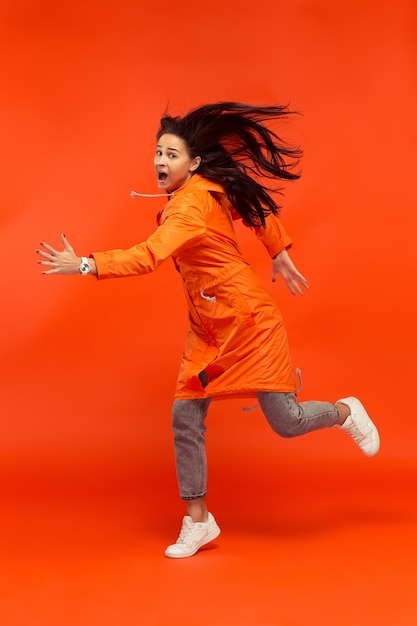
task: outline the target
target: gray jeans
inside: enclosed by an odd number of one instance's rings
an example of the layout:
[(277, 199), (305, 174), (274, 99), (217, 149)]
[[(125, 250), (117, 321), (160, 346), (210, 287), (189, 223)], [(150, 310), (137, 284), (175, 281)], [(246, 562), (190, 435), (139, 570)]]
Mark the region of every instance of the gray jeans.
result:
[[(205, 434), (206, 430), (205, 421), (211, 398), (195, 400), (175, 400), (173, 407), (173, 419), (174, 443), (176, 459), (176, 467), (180, 496), (184, 500), (193, 500), (205, 495), (207, 487), (207, 463), (205, 445)], [(257, 395), (260, 406), (269, 424), (278, 435), (287, 438), (298, 436), (319, 429), (333, 426), (337, 423), (338, 411), (334, 404), (327, 402), (312, 401), (297, 403), (295, 393), (258, 392)]]

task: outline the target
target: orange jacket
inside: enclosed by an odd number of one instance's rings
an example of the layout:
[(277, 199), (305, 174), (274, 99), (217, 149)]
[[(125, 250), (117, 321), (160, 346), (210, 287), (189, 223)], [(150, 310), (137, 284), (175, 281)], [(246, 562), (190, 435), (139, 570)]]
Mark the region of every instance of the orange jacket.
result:
[[(275, 391), (296, 392), (295, 379), (282, 318), (274, 300), (241, 254), (233, 226), (233, 219), (239, 217), (232, 208), (222, 187), (195, 174), (191, 179), (176, 191), (160, 213), (158, 228), (147, 240), (129, 249), (94, 253), (99, 279), (144, 274), (152, 271), (171, 256), (182, 278), (189, 314), (189, 324), (184, 352), (181, 361), (175, 397), (181, 399), (253, 396), (258, 391)], [(266, 218), (266, 227), (254, 229), (257, 236), (263, 243), (271, 257), (292, 244), (278, 219), (271, 215)]]

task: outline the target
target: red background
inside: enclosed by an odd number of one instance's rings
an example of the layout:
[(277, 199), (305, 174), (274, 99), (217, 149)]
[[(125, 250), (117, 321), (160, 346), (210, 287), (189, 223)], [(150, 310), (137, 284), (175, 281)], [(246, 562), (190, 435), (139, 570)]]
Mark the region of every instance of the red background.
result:
[[(49, 1), (3, 0), (1, 8), (1, 157), (0, 216), (3, 269), (0, 279), (2, 297), (0, 482), (2, 491), (3, 584), (0, 623), (5, 626), (176, 624), (188, 619), (197, 624), (383, 624), (415, 624), (417, 617), (414, 578), (416, 515), (416, 421), (411, 395), (415, 387), (416, 80), (416, 6), (413, 0), (332, 2), (328, 0), (193, 2), (138, 3), (130, 0), (59, 3)], [(170, 262), (146, 278), (110, 281), (41, 275), (33, 252), (42, 239), (58, 247), (62, 230), (79, 254), (135, 244), (153, 231), (160, 200), (130, 198), (130, 191), (157, 192), (152, 165), (156, 127), (167, 105), (178, 115), (201, 103), (223, 99), (262, 103), (286, 102), (302, 113), (283, 128), (284, 135), (304, 148), (302, 180), (287, 187), (282, 220), (295, 241), (292, 257), (312, 287), (304, 298), (292, 298), (282, 283), (270, 284), (270, 262), (250, 233), (239, 230), (244, 251), (274, 292), (286, 319), (295, 364), (302, 369), (304, 384), (300, 399), (335, 399), (353, 393), (361, 398), (380, 427), (382, 446), (379, 457), (367, 460), (340, 434), (330, 430), (285, 443), (271, 434), (258, 411), (243, 412), (244, 401), (214, 403), (209, 416), (210, 505), (224, 531), (215, 548), (178, 564), (163, 559), (163, 548), (175, 539), (183, 509), (177, 498), (170, 427), (170, 409), (186, 322), (180, 284)]]

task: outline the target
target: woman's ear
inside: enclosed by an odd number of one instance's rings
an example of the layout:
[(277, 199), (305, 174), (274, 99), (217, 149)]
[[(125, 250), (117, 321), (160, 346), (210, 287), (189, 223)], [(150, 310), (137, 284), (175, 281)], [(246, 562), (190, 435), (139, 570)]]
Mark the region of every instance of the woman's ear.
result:
[(197, 170), (201, 162), (201, 158), (202, 157), (198, 156), (193, 159), (190, 167), (190, 171), (195, 172), (193, 171)]

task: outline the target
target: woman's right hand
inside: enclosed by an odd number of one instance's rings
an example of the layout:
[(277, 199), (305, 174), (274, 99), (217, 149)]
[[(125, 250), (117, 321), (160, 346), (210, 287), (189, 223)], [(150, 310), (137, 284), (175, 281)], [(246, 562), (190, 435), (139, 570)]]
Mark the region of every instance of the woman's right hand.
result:
[(273, 266), (272, 277), (272, 281), (275, 282), (278, 273), (280, 273), (286, 283), (288, 288), (293, 295), (299, 294), (303, 295), (302, 287), (307, 290), (309, 287), (306, 279), (297, 269), (291, 259), (286, 248), (279, 253), (279, 254), (274, 257), (272, 262)]
[(50, 269), (45, 269), (41, 274), (61, 274), (63, 275), (78, 274), (81, 261), (81, 258), (76, 255), (72, 247), (67, 240), (64, 234), (61, 234), (61, 240), (64, 247), (63, 251), (58, 251), (48, 244), (41, 242), (40, 244), (44, 250), (37, 249), (36, 253), (43, 259), (36, 262), (44, 267)]

